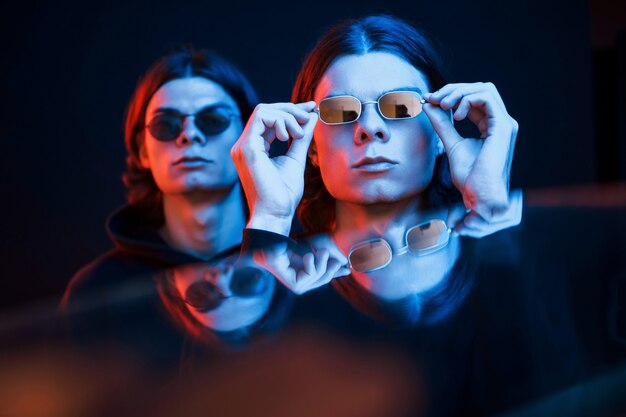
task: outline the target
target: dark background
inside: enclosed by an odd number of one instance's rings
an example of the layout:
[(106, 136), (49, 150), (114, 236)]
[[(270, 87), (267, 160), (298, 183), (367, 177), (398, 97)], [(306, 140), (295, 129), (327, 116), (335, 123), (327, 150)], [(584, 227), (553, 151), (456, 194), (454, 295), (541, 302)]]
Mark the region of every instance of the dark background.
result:
[(79, 268), (111, 246), (103, 228), (104, 218), (125, 200), (121, 175), (124, 169), (123, 124), (124, 109), (138, 78), (156, 58), (180, 41), (214, 49), (241, 67), (256, 87), (263, 102), (287, 101), (303, 56), (327, 27), (339, 20), (375, 12), (390, 12), (421, 26), (443, 45), (451, 82), (493, 81), (498, 88), (510, 113), (520, 124), (512, 176), (512, 186), (530, 188), (615, 181), (626, 178), (626, 113), (625, 2), (572, 0), (448, 1), (328, 1), (251, 3), (195, 1), (111, 1), (89, 4), (81, 2), (19, 2), (0, 8), (2, 139), (0, 184), (3, 196), (1, 206), (2, 291), (0, 297), (0, 313), (37, 302), (56, 303), (69, 278)]

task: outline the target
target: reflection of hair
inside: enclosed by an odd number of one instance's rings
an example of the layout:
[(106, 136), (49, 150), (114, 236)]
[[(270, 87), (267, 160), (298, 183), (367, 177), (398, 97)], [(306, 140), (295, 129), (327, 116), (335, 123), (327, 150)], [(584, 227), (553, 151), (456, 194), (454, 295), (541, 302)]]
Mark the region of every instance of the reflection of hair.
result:
[[(283, 286), (276, 283), (272, 298), (267, 312), (253, 324), (231, 331), (224, 332), (211, 330), (199, 322), (191, 313), (174, 284), (171, 270), (166, 270), (156, 278), (158, 293), (165, 308), (169, 315), (182, 331), (190, 334), (197, 340), (208, 346), (218, 349), (224, 349), (235, 348), (250, 341), (257, 334), (270, 334), (279, 330), (285, 323), (294, 300), (295, 296)], [(269, 279), (274, 279), (272, 275)]]
[(418, 294), (411, 294), (397, 301), (386, 301), (369, 292), (349, 276), (336, 279), (331, 282), (336, 291), (356, 309), (362, 313), (383, 322), (397, 326), (428, 325), (434, 324), (444, 320), (458, 309), (463, 303), (467, 297), (475, 279), (476, 266), (473, 261), (475, 249), (472, 240), (463, 240), (460, 255), (452, 269), (444, 279), (433, 288)]
[(257, 102), (257, 96), (248, 80), (234, 65), (212, 52), (194, 49), (189, 45), (179, 50), (159, 58), (148, 70), (139, 81), (126, 111), (125, 132), (125, 139), (127, 154), (127, 169), (123, 176), (124, 182), (128, 189), (128, 200), (131, 205), (140, 206), (153, 212), (158, 218), (160, 210), (161, 193), (156, 184), (149, 169), (142, 167), (139, 157), (139, 148), (144, 139), (145, 123), (145, 114), (149, 101), (157, 90), (164, 84), (171, 80), (192, 77), (202, 77), (215, 82), (221, 86), (236, 102), (241, 115), (243, 124), (245, 124)]
[[(426, 35), (402, 20), (393, 16), (377, 15), (355, 20), (349, 20), (338, 24), (329, 30), (321, 39), (306, 58), (296, 81), (292, 95), (292, 102), (303, 102), (313, 100), (315, 90), (322, 77), (334, 60), (344, 55), (360, 55), (370, 52), (387, 52), (399, 56), (419, 70), (424, 75), (431, 90), (437, 90), (445, 84), (442, 72), (441, 60), (433, 44)], [(299, 217), (307, 233), (315, 234), (329, 232), (334, 223), (334, 200), (323, 184), (319, 168), (307, 161), (305, 172), (305, 187), (303, 197), (298, 210)], [(445, 204), (450, 200), (458, 199), (459, 195), (451, 182), (446, 155), (437, 158), (433, 180), (426, 191), (427, 201), (431, 206)]]

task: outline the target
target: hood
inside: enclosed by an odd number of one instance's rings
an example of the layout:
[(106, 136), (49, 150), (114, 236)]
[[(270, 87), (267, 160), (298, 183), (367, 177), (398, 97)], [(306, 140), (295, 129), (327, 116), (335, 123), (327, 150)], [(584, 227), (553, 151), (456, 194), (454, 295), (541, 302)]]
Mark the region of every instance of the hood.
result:
[[(161, 237), (158, 232), (161, 225), (153, 222), (144, 210), (132, 206), (126, 205), (113, 212), (108, 218), (106, 224), (107, 233), (116, 246), (123, 251), (133, 255), (160, 267), (169, 267), (189, 263), (207, 261), (172, 248)], [(239, 245), (219, 254), (215, 257), (221, 257), (239, 252)]]

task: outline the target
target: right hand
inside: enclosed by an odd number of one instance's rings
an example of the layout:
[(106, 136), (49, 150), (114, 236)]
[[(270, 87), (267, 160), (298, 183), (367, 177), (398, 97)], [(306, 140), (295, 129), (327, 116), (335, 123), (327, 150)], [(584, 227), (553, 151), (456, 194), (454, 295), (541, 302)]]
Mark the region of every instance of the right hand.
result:
[[(314, 111), (316, 102), (296, 103), (259, 104), (255, 109), (242, 134), (230, 151), (240, 178), (250, 210), (250, 218), (247, 227), (288, 235), (290, 230), (292, 220), (304, 190), (304, 170), (306, 163), (307, 153), (318, 117)], [(269, 158), (270, 145), (276, 138), (282, 141), (288, 141), (290, 137), (294, 139), (285, 155)]]

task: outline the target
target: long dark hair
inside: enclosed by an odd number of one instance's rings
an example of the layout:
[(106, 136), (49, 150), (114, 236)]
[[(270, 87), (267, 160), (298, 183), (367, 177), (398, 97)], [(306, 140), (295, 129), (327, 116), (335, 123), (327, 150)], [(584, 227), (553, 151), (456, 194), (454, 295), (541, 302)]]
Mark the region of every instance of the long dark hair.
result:
[[(440, 55), (428, 36), (408, 23), (396, 17), (385, 15), (374, 15), (355, 20), (347, 20), (332, 27), (319, 41), (305, 59), (292, 92), (292, 102), (303, 102), (313, 100), (315, 90), (322, 77), (334, 60), (344, 55), (360, 55), (370, 52), (388, 52), (400, 57), (412, 65), (424, 75), (431, 91), (441, 88), (445, 83)], [(307, 235), (331, 232), (335, 219), (335, 201), (324, 185), (321, 176), (320, 170), (308, 160), (305, 169), (305, 185), (303, 197), (298, 208), (298, 215)], [(426, 202), (429, 207), (436, 207), (460, 200), (460, 195), (454, 187), (449, 172), (446, 154), (437, 157), (433, 179), (426, 190)]]
[(173, 52), (166, 55), (155, 61), (140, 79), (127, 107), (125, 125), (125, 142), (127, 154), (126, 163), (126, 171), (123, 176), (123, 180), (128, 189), (127, 198), (130, 205), (141, 207), (154, 219), (162, 216), (161, 202), (163, 197), (155, 182), (150, 169), (145, 168), (140, 164), (139, 150), (144, 139), (145, 115), (148, 104), (155, 92), (163, 85), (169, 81), (176, 79), (194, 77), (202, 77), (217, 83), (233, 98), (237, 104), (244, 126), (259, 100), (252, 86), (243, 73), (228, 61), (213, 52), (206, 50), (197, 50), (189, 45), (183, 45)]

